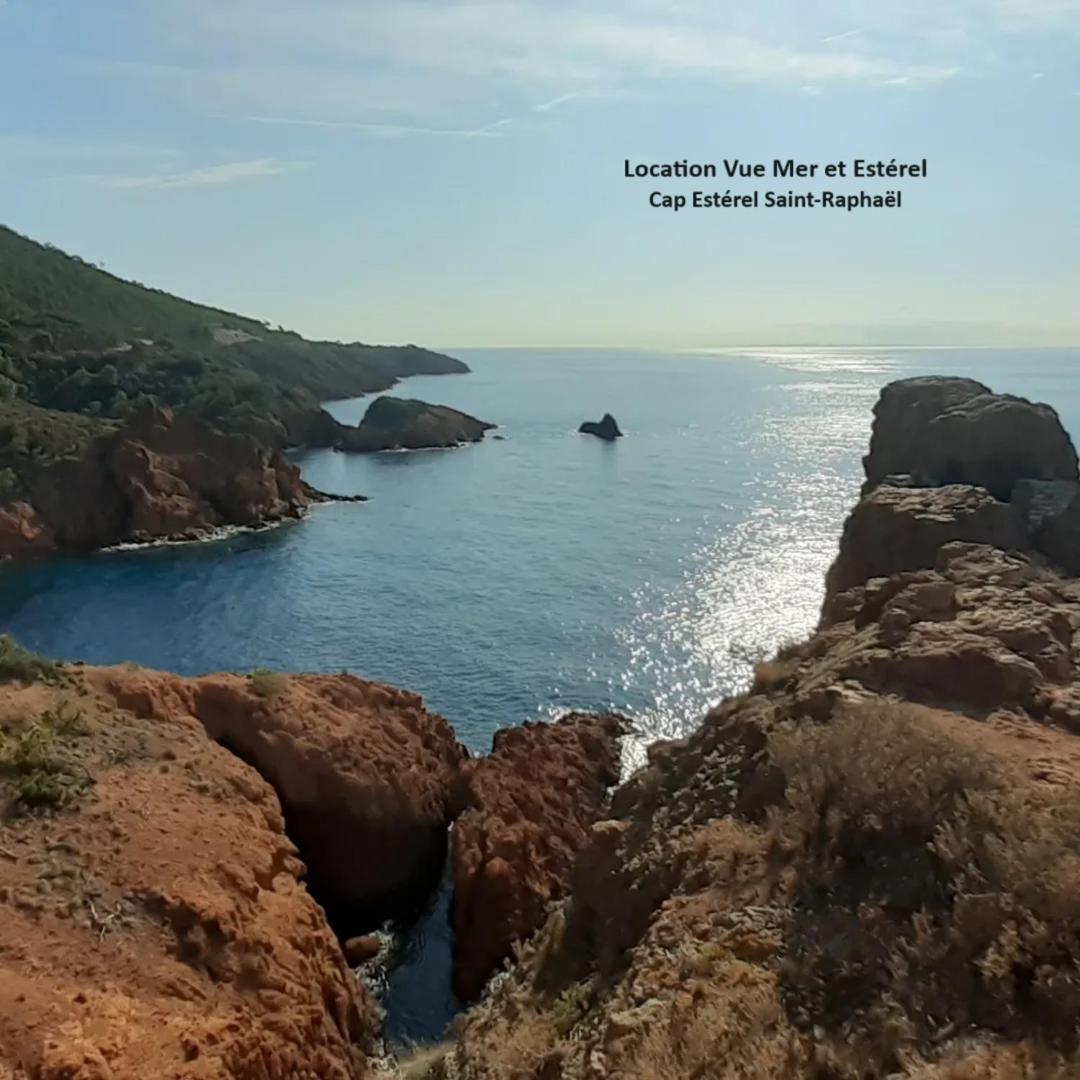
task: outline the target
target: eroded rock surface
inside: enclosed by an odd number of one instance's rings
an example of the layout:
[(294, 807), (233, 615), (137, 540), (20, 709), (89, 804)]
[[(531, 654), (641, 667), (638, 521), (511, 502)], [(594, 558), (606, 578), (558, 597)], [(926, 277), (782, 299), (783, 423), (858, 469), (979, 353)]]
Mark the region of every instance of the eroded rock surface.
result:
[(880, 486), (861, 499), (845, 521), (838, 556), (827, 575), (826, 592), (828, 597), (874, 577), (934, 566), (940, 546), (953, 541), (984, 543), (1005, 549), (1026, 550), (1030, 545), (1020, 517), (1012, 505), (999, 501), (983, 489), (962, 484), (933, 488)]
[(904, 379), (885, 386), (875, 407), (870, 452), (864, 459), (863, 497), (846, 520), (838, 554), (827, 578), (827, 597), (873, 577), (933, 566), (937, 548), (950, 541), (967, 541), (1041, 555), (1066, 572), (1080, 571), (1080, 501), (1076, 451), (1052, 407), (1007, 395), (998, 395), (974, 380), (940, 377)]
[(427, 895), (443, 870), (448, 825), (464, 804), (460, 771), (465, 753), (445, 719), (424, 709), (420, 696), (348, 675), (218, 675), (189, 679), (143, 670), (113, 669), (99, 669), (87, 675), (126, 708), (146, 717), (183, 716), (198, 721), (212, 738), (249, 763), (272, 785), (282, 803), (290, 835), (303, 851), (313, 892), (343, 931), (355, 924), (365, 928), (389, 916), (404, 916)]
[(373, 1049), (379, 1026), (377, 1011), (351, 974), (324, 916), (303, 885), (303, 865), (286, 834), (278, 798), (257, 772), (208, 738), (202, 726), (183, 709), (167, 714), (128, 711), (80, 670), (68, 668), (55, 683), (7, 684), (0, 695), (3, 761), (0, 778), (5, 814), (0, 836), (0, 1075), (25, 1080), (141, 1080), (152, 1077), (251, 1080), (351, 1080), (368, 1074), (365, 1052)]
[(552, 901), (563, 895), (577, 852), (606, 806), (608, 789), (619, 780), (620, 740), (627, 722), (614, 715), (569, 714), (554, 723), (530, 723), (496, 732), (490, 755), (469, 761), (465, 768), (468, 808), (454, 825), (452, 843), (454, 954), (454, 985), (458, 996), (467, 1001), (477, 996), (488, 979), (510, 955), (513, 942), (528, 938), (542, 923)]

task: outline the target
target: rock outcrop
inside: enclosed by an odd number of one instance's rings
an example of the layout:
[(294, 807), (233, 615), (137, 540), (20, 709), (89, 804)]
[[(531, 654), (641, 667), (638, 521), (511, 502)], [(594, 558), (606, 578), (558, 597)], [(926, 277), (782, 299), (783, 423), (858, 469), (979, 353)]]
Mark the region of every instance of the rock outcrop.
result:
[(925, 377), (895, 381), (884, 388), (875, 409), (870, 451), (864, 461), (867, 491), (892, 474), (908, 474), (922, 485), (968, 484), (983, 487), (1000, 500), (1009, 500), (1016, 481), (1024, 479), (1077, 481), (1077, 453), (1053, 409), (1018, 397), (996, 394), (974, 380), (939, 377)]
[(490, 755), (469, 761), (465, 768), (468, 808), (454, 825), (452, 843), (454, 954), (454, 990), (463, 1001), (476, 998), (492, 973), (510, 956), (513, 943), (526, 939), (541, 925), (552, 902), (560, 897), (568, 884), (575, 856), (607, 804), (608, 789), (619, 780), (620, 740), (627, 723), (615, 715), (569, 714), (554, 723), (530, 723), (496, 732)]
[(27, 463), (19, 479), (23, 494), (0, 509), (0, 558), (55, 551), (78, 553), (124, 542), (198, 538), (222, 526), (259, 526), (301, 516), (311, 500), (310, 490), (301, 482), (299, 470), (278, 451), (269, 449), (248, 435), (224, 435), (189, 415), (175, 416), (166, 409), (149, 408), (136, 415), (125, 427), (92, 441), (80, 455), (43, 464)]
[(578, 432), (582, 434), (589, 434), (607, 441), (613, 441), (623, 435), (614, 417), (609, 413), (605, 413), (600, 422), (586, 421), (580, 425)]
[(340, 450), (356, 452), (450, 448), (482, 440), (486, 431), (491, 430), (496, 426), (451, 408), (410, 399), (385, 396), (374, 399), (357, 428), (340, 425), (338, 441), (334, 444)]
[(447, 827), (463, 806), (461, 767), (466, 753), (443, 718), (425, 710), (420, 696), (351, 676), (215, 675), (191, 680), (145, 670), (97, 669), (86, 676), (126, 709), (144, 718), (182, 717), (199, 722), (211, 738), (253, 766), (271, 784), (281, 802), (291, 837), (303, 853), (311, 889), (342, 933), (368, 928), (389, 917), (404, 917), (425, 899), (441, 875), (447, 847)]
[(0, 831), (0, 1076), (49, 1080), (134, 1080), (148, 1077), (347, 1080), (368, 1075), (366, 1055), (374, 1051), (380, 1022), (377, 1010), (347, 966), (334, 934), (303, 884), (304, 871), (272, 788), (252, 768), (208, 738), (201, 725), (187, 713), (137, 714), (120, 707), (92, 673), (70, 668), (26, 685), (8, 683), (0, 696), (0, 797), (6, 814)]
[(931, 377), (900, 380), (885, 386), (875, 407), (870, 452), (864, 459), (863, 497), (845, 523), (838, 557), (828, 573), (827, 597), (879, 575), (932, 567), (938, 548), (951, 541), (966, 541), (1040, 555), (1070, 573), (1080, 569), (1080, 489), (1074, 445), (1050, 406), (991, 392), (986, 386), (968, 379)]
[(970, 541), (1008, 549), (1024, 550), (1030, 546), (1020, 517), (1011, 505), (998, 501), (984, 489), (965, 485), (949, 485), (938, 488), (912, 488), (883, 485), (874, 489), (857, 504), (845, 522), (840, 542), (840, 551), (826, 578), (826, 595), (831, 596), (872, 578), (897, 572), (932, 567), (941, 546), (952, 541)]
[[(1025, 510), (973, 485), (908, 488), (873, 484), (844, 540), (818, 632), (758, 666), (752, 689), (715, 707), (693, 735), (649, 748), (648, 764), (619, 789), (578, 855), (569, 892), (504, 979), (458, 1023), (459, 1039), (429, 1077), (477, 1080), (506, 1076), (541, 1078), (763, 1077), (918, 1078), (1070, 1076), (1080, 1065), (1075, 1019), (1080, 1006), (1080, 925), (1075, 869), (1080, 863), (1080, 585), (1011, 543), (1032, 517), (1052, 520), (1073, 505), (1060, 491), (1028, 491)], [(997, 459), (983, 458), (983, 479), (1006, 475), (1021, 453), (1006, 443)], [(1054, 463), (1024, 462), (1037, 477), (1068, 469), (1068, 454)], [(888, 474), (919, 472), (901, 455), (888, 462)], [(984, 528), (1014, 550), (968, 540)]]

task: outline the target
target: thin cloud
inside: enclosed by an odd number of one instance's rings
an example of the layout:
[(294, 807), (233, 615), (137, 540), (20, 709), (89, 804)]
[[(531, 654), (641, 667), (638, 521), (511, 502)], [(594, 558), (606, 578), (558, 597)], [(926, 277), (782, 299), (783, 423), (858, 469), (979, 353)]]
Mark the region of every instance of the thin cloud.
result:
[(1028, 28), (1041, 29), (1072, 26), (1080, 29), (1080, 0), (996, 0), (995, 7), (997, 16), (1002, 22), (1015, 28)]
[[(313, 10), (280, 0), (171, 0), (169, 30), (189, 55), (215, 56), (222, 42), (264, 58), (275, 53), (310, 56), (309, 74), (347, 70), (409, 73), (412, 87), (423, 87), (435, 109), (452, 88), (487, 96), (492, 86), (543, 89), (559, 85), (563, 94), (598, 85), (617, 85), (638, 79), (664, 80), (709, 79), (789, 85), (838, 81), (881, 82), (905, 75), (913, 84), (940, 81), (956, 75), (956, 66), (924, 63), (910, 48), (901, 56), (877, 55), (835, 47), (851, 30), (826, 47), (800, 45), (782, 19), (733, 20), (718, 11), (691, 4), (676, 9), (646, 0), (626, 0), (621, 4), (554, 4), (530, 0), (446, 0), (436, 5), (409, 0), (367, 0), (363, 5), (326, 0)], [(303, 90), (303, 72), (291, 71)], [(276, 93), (283, 91), (279, 74)]]
[[(497, 138), (503, 136), (503, 129), (512, 123), (512, 118), (504, 118), (482, 127), (470, 128), (439, 128), (400, 124), (345, 121), (311, 118), (298, 118), (267, 116), (248, 116), (241, 118), (250, 122), (268, 125), (278, 125), (358, 132), (377, 136), (390, 137), (425, 136), (468, 138)], [(231, 119), (220, 115), (219, 119)]]
[(851, 39), (864, 33), (864, 28), (855, 28), (843, 32), (830, 35), (821, 39), (823, 44), (831, 44)]
[(308, 163), (283, 161), (271, 158), (250, 160), (190, 169), (182, 172), (134, 175), (85, 174), (66, 178), (88, 182), (113, 190), (176, 190), (226, 186), (249, 182), (299, 171), (308, 167)]
[(584, 92), (569, 92), (560, 95), (549, 100), (533, 106), (533, 112), (542, 113), (548, 112), (572, 101), (577, 100), (585, 96)]

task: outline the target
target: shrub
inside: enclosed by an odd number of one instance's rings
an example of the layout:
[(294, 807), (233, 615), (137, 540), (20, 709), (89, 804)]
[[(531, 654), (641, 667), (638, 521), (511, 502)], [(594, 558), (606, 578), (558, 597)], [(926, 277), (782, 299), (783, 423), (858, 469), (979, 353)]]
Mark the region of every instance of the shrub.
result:
[(14, 791), (17, 802), (29, 808), (46, 807), (59, 808), (67, 805), (86, 789), (89, 776), (57, 735), (85, 734), (81, 713), (68, 714), (61, 709), (54, 713), (45, 712), (40, 719), (25, 726), (11, 742), (6, 741), (2, 748), (5, 767), (15, 774)]
[(285, 676), (265, 668), (255, 668), (250, 675), (250, 682), (252, 691), (261, 698), (268, 699), (279, 696), (286, 689), (287, 681)]
[(37, 681), (56, 682), (60, 676), (60, 667), (53, 662), (20, 646), (12, 635), (0, 635), (0, 682), (11, 681), (21, 681), (27, 683)]

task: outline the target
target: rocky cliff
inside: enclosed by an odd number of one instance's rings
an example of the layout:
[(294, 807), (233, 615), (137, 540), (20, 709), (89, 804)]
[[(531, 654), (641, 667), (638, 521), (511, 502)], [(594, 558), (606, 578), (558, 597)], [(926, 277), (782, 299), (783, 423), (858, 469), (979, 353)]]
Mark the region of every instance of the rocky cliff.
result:
[(479, 989), (519, 939), (527, 939), (569, 884), (574, 855), (592, 823), (606, 812), (608, 787), (618, 778), (620, 719), (584, 716), (499, 732), (491, 759), (470, 759), (449, 725), (410, 693), (348, 676), (218, 675), (187, 679), (131, 666), (104, 668), (53, 665), (0, 637), (0, 1075), (9, 1080), (141, 1080), (145, 1077), (344, 1080), (373, 1074), (380, 1059), (381, 1012), (348, 966), (368, 960), (377, 941), (356, 936), (389, 920), (407, 923), (435, 887), (445, 864), (451, 823), (458, 818), (453, 867), (464, 931), (455, 958), (458, 983)]
[[(403, 1066), (412, 1080), (791, 1077), (849, 1080), (902, 1076), (946, 1080), (1074, 1077), (1080, 1067), (1080, 582), (1069, 575), (1076, 457), (1052, 410), (945, 379), (887, 387), (876, 415), (864, 495), (846, 523), (816, 632), (758, 666), (752, 688), (718, 705), (686, 739), (650, 746), (646, 765), (614, 792), (620, 719), (584, 716), (499, 733), (488, 759), (468, 760), (447, 725), (412, 695), (347, 677), (215, 676), (190, 680), (132, 669), (57, 668), (0, 640), (0, 792), (6, 805), (0, 842), (0, 1077), (53, 1080), (143, 1077), (358, 1077), (374, 1072), (378, 1018), (313, 897), (368, 916), (404, 900), (441, 858), (450, 819), (458, 986), (481, 999), (457, 1021), (454, 1040)], [(943, 415), (972, 429), (945, 454), (923, 445)]]
[(303, 882), (305, 872), (272, 787), (252, 768), (208, 738), (201, 724), (182, 708), (153, 714), (123, 708), (109, 688), (132, 673), (28, 667), (16, 656), (23, 679), (12, 681), (11, 651), (4, 649), (4, 685), (0, 694), (0, 793), (4, 815), (0, 830), (0, 1076), (22, 1080), (132, 1080), (153, 1077), (342, 1080), (364, 1076), (378, 1029), (377, 1009), (347, 967), (338, 944)]
[(148, 407), (123, 426), (91, 438), (74, 452), (54, 458), (24, 454), (14, 463), (11, 499), (0, 510), (0, 557), (93, 550), (122, 542), (198, 538), (221, 526), (258, 526), (301, 516), (314, 494), (301, 480), (299, 471), (279, 451), (270, 449), (249, 435), (224, 434), (190, 415), (175, 416), (168, 410)]
[(1075, 489), (1076, 456), (1053, 411), (950, 379), (887, 387), (877, 409), (864, 498), (847, 521), (818, 631), (759, 666), (751, 690), (716, 707), (688, 739), (651, 746), (647, 764), (615, 793), (610, 815), (594, 824), (576, 862), (572, 886), (514, 968), (460, 1022), (458, 1040), (424, 1065), (428, 1078), (485, 1078), (828, 1077), (1010, 1078), (1073, 1076), (1080, 1065), (1076, 1020), (1080, 1003), (1080, 910), (1076, 903), (1080, 844), (1080, 583), (1067, 575), (1069, 546), (1051, 549), (1049, 523), (1066, 535)]
[(609, 790), (620, 777), (620, 740), (628, 725), (622, 717), (570, 713), (555, 723), (533, 723), (497, 731), (490, 755), (467, 762), (464, 769), (466, 811), (455, 823), (452, 842), (454, 954), (454, 986), (461, 1000), (472, 1000), (510, 955), (515, 942), (526, 940), (542, 925), (552, 902), (560, 897), (569, 882), (575, 859), (593, 824), (606, 813)]

